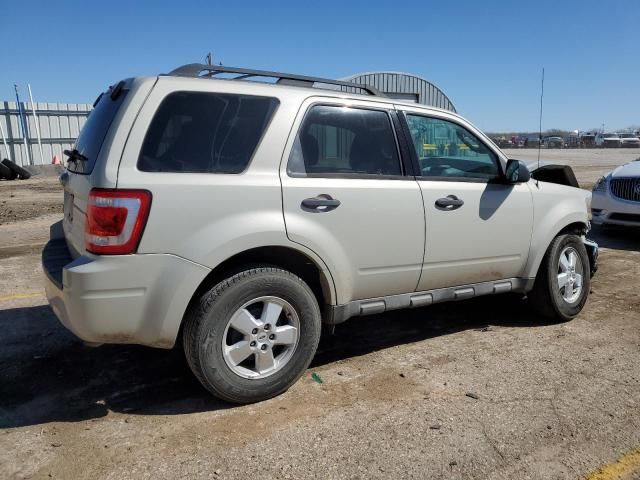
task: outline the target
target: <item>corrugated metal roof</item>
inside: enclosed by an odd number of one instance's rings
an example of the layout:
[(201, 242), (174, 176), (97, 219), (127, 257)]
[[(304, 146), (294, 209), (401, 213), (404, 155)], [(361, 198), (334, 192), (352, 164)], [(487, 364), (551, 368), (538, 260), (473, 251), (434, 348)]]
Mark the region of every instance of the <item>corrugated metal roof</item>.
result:
[(435, 85), (423, 78), (411, 74), (399, 72), (384, 71), (382, 72), (369, 72), (357, 74), (343, 79), (342, 80), (352, 81), (356, 83), (361, 83), (369, 85), (393, 97), (395, 93), (399, 95), (401, 99), (409, 99), (409, 95), (415, 95), (418, 103), (451, 111), (456, 112), (454, 105), (444, 92)]

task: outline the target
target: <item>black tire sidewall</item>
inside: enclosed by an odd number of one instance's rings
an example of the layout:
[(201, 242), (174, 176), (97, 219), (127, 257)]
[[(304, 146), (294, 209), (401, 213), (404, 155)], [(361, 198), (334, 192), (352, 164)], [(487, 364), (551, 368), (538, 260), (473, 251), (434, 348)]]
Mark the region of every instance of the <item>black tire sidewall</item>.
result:
[(10, 163), (14, 163), (7, 160), (6, 159), (1, 162), (3, 166), (4, 167), (5, 167), (2, 172), (3, 177), (7, 179), (8, 180), (12, 180), (16, 179), (18, 175), (16, 171), (11, 167)]
[(4, 178), (5, 179), (13, 179), (15, 174), (11, 169), (2, 163), (0, 163), (0, 179)]
[(21, 179), (26, 179), (30, 178), (31, 174), (28, 170), (25, 169), (13, 162), (7, 159), (6, 159), (1, 162), (14, 173), (14, 180), (17, 176)]
[[(321, 326), (320, 311), (314, 295), (302, 280), (286, 271), (273, 268), (255, 270), (239, 274), (242, 278), (221, 289), (215, 300), (202, 310), (196, 335), (198, 339), (195, 345), (201, 380), (205, 386), (217, 396), (229, 401), (243, 403), (259, 401), (278, 395), (290, 387), (304, 372), (313, 358), (319, 341)], [(281, 370), (263, 379), (248, 379), (239, 376), (228, 367), (223, 357), (222, 340), (229, 318), (244, 304), (252, 300), (264, 296), (274, 296), (279, 297), (291, 304), (298, 314), (300, 324), (298, 345), (293, 355)], [(220, 289), (218, 284), (213, 291)]]
[[(590, 267), (589, 258), (585, 247), (580, 237), (572, 234), (558, 236), (551, 246), (547, 260), (546, 285), (553, 310), (561, 319), (570, 320), (580, 313), (586, 303), (590, 289)], [(566, 247), (572, 247), (578, 252), (578, 256), (583, 268), (583, 281), (581, 295), (577, 302), (570, 304), (565, 301), (556, 285), (557, 281), (557, 276), (560, 254)]]

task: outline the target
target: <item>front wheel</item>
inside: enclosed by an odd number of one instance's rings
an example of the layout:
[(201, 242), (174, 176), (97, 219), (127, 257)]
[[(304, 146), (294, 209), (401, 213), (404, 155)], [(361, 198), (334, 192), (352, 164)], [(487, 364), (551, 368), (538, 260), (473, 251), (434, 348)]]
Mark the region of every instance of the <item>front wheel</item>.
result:
[(565, 321), (570, 320), (580, 313), (586, 302), (590, 288), (590, 261), (585, 247), (580, 237), (574, 234), (560, 235), (553, 240), (543, 259), (532, 291), (529, 296), (530, 302), (539, 313), (552, 320)]
[(246, 270), (223, 281), (204, 294), (186, 317), (183, 341), (186, 358), (192, 370), (204, 387), (217, 397), (235, 403), (250, 403), (273, 397), (285, 391), (303, 374), (314, 356), (320, 338), (321, 318), (317, 301), (309, 287), (298, 277), (287, 271), (276, 268), (265, 267)]

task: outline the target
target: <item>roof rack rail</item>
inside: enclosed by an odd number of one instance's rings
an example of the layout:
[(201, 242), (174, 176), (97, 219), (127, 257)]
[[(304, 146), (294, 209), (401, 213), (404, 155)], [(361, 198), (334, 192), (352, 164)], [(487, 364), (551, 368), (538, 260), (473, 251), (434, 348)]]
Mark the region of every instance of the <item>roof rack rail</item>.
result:
[(311, 87), (316, 83), (340, 86), (362, 90), (371, 95), (385, 97), (383, 93), (369, 85), (345, 81), (278, 72), (261, 70), (193, 63), (181, 66), (168, 73), (171, 76), (202, 77), (213, 77), (221, 73), (234, 74), (239, 75), (231, 79), (238, 80), (254, 77), (258, 77), (273, 78), (277, 79), (276, 83), (280, 84)]

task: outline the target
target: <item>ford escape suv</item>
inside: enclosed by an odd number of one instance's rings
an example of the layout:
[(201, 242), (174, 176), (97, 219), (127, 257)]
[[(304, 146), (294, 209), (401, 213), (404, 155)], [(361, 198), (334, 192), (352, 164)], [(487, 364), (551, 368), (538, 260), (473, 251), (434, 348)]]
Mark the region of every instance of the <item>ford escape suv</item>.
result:
[(43, 251), (47, 297), (59, 320), (78, 337), (90, 343), (132, 343), (167, 349), (180, 342), (193, 373), (212, 394), (232, 402), (252, 402), (278, 395), (294, 383), (307, 368), (317, 348), (322, 324), (334, 325), (356, 316), (505, 292), (525, 293), (534, 307), (547, 317), (566, 321), (579, 313), (586, 302), (598, 247), (586, 239), (590, 193), (556, 182), (535, 180), (523, 163), (509, 159), (482, 133), (453, 112), (388, 99), (367, 85), (271, 72), (191, 64), (164, 75), (123, 80), (99, 96), (60, 177), (64, 188), (64, 220), (51, 226), (51, 239)]

